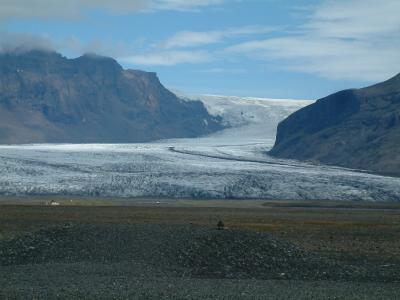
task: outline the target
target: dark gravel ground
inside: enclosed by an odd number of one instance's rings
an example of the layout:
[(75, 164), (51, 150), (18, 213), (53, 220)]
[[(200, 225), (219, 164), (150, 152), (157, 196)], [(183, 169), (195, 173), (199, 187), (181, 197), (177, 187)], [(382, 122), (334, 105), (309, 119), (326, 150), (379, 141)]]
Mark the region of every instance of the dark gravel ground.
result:
[(400, 299), (400, 267), (396, 265), (382, 265), (356, 261), (336, 261), (299, 248), (290, 243), (269, 234), (243, 230), (219, 230), (190, 225), (119, 224), (103, 225), (74, 224), (47, 228), (8, 240), (0, 241), (0, 298), (7, 299), (46, 298), (113, 299), (310, 299)]

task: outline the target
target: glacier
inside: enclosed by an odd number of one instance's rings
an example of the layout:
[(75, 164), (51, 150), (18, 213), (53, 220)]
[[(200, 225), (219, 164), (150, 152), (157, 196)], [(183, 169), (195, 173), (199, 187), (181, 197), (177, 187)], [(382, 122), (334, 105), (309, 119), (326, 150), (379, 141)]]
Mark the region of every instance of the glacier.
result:
[(291, 160), (275, 159), (266, 153), (273, 146), (277, 123), (293, 112), (311, 103), (309, 100), (271, 99), (206, 95), (178, 95), (186, 101), (201, 100), (211, 114), (221, 116), (223, 121), (228, 128), (208, 136), (191, 139), (166, 140), (142, 144), (56, 144), (4, 145), (0, 146), (0, 195), (52, 195), (116, 197), (139, 198), (149, 197), (222, 199), (321, 200), (400, 201), (400, 178), (370, 174), (363, 171)]

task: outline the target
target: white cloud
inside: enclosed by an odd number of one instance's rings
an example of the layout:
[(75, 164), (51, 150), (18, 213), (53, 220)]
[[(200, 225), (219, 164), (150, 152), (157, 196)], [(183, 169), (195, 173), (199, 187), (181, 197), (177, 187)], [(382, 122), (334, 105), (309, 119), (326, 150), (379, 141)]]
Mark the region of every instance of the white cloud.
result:
[(190, 31), (182, 31), (175, 34), (171, 37), (162, 42), (138, 51), (131, 51), (136, 54), (123, 56), (119, 58), (119, 60), (126, 63), (142, 65), (159, 65), (168, 66), (186, 63), (195, 63), (197, 64), (211, 61), (218, 58), (217, 51), (206, 50), (197, 48), (189, 50), (184, 50), (181, 48), (191, 48), (222, 42), (227, 38), (240, 36), (244, 36), (271, 31), (271, 28), (258, 26), (247, 26), (249, 27), (236, 28), (226, 29), (228, 30), (202, 32)]
[(169, 49), (169, 48), (192, 47), (204, 45), (209, 44), (218, 43), (222, 39), (223, 35), (222, 33), (217, 31), (211, 32), (199, 32), (187, 31), (183, 31), (177, 33), (173, 36), (162, 43), (161, 47)]
[(343, 79), (369, 81), (377, 81), (385, 79), (399, 72), (400, 58), (400, 1), (394, 0), (357, 0), (343, 1), (326, 2), (315, 8), (307, 22), (298, 28), (295, 32), (282, 37), (258, 40), (243, 43), (227, 48), (228, 53), (246, 54), (255, 59), (279, 62), (284, 69), (310, 73), (333, 79)]
[(335, 2), (330, 2), (317, 8), (314, 13), (309, 23), (305, 24), (305, 28), (314, 32), (315, 34), (326, 37), (345, 38), (363, 38), (374, 37), (378, 34), (392, 35), (400, 33), (400, 1), (396, 0), (383, 0), (379, 1), (373, 0), (356, 0), (346, 1), (342, 0)]
[(55, 49), (55, 44), (47, 36), (43, 35), (34, 35), (26, 33), (11, 33), (0, 31), (0, 52), (4, 52), (17, 51), (23, 52), (33, 50), (51, 50)]
[(88, 9), (98, 9), (113, 13), (128, 13), (140, 11), (163, 10), (171, 10), (186, 11), (195, 10), (203, 7), (221, 4), (225, 0), (115, 0), (111, 1), (107, 0), (21, 0), (1, 0), (0, 7), (0, 19), (40, 19), (65, 18), (74, 18), (81, 17), (84, 11)]
[(246, 73), (248, 72), (244, 69), (239, 69), (221, 68), (208, 68), (210, 69), (199, 70), (195, 72), (200, 73), (205, 73), (222, 74), (241, 74)]
[(189, 10), (193, 10), (197, 9), (201, 7), (217, 5), (221, 4), (226, 0), (155, 0), (154, 2), (153, 0), (152, 8), (156, 9), (175, 10), (182, 10), (180, 11)]
[(161, 47), (169, 49), (174, 48), (189, 47), (193, 47), (210, 44), (218, 43), (227, 38), (235, 37), (240, 36), (244, 36), (269, 32), (273, 30), (273, 28), (264, 26), (247, 26), (239, 28), (233, 28), (225, 30), (217, 31), (182, 31), (177, 33), (160, 44)]
[(212, 57), (207, 52), (203, 51), (162, 51), (158, 52), (143, 54), (138, 54), (124, 57), (120, 57), (118, 60), (126, 63), (138, 65), (156, 65), (169, 66), (184, 63), (202, 63), (207, 62), (212, 60)]

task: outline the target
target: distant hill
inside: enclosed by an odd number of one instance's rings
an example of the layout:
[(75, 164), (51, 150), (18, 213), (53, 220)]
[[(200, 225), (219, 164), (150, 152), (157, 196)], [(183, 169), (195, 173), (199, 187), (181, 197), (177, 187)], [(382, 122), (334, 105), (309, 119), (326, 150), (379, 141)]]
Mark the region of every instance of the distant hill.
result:
[(305, 160), (315, 160), (324, 163), (354, 168), (358, 168), (389, 175), (400, 176), (400, 73), (398, 75), (384, 82), (366, 88), (345, 90), (321, 99), (314, 103), (295, 112), (279, 124), (275, 144), (270, 154), (278, 157)]
[(133, 70), (125, 70), (112, 58), (93, 55), (86, 55), (73, 59), (68, 59), (57, 53), (37, 50), (23, 53), (0, 53), (0, 143), (102, 143), (143, 142), (166, 138), (189, 137), (196, 137), (216, 131), (223, 127), (218, 118), (210, 115), (200, 101), (183, 101), (165, 88), (159, 81), (155, 73)]

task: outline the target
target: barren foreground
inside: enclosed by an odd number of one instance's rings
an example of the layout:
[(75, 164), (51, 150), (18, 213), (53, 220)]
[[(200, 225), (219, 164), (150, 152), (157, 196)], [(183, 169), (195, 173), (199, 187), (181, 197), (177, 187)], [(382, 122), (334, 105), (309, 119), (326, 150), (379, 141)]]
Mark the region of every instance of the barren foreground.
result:
[[(396, 204), (375, 204), (309, 202), (217, 201), (180, 201), (160, 203), (148, 200), (134, 206), (82, 206), (77, 203), (108, 205), (108, 201), (75, 199), (75, 205), (54, 207), (38, 205), (6, 205), (9, 199), (0, 206), (0, 297), (5, 299), (48, 298), (81, 298), (194, 299), (395, 299), (400, 296), (400, 207)], [(223, 219), (227, 228), (221, 231), (215, 229), (218, 219)], [(113, 205), (128, 204), (112, 200)], [(40, 204), (39, 198), (27, 201)]]

